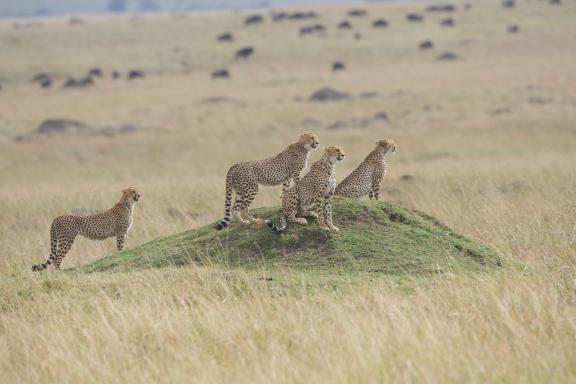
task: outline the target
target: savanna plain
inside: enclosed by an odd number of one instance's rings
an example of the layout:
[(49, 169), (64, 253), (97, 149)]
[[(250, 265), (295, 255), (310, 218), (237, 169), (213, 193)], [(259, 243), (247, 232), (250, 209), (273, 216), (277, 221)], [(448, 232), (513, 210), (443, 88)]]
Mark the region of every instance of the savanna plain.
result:
[[(555, 6), (546, 1), (517, 1), (514, 8), (505, 8), (495, 1), (476, 1), (449, 14), (424, 12), (427, 2), (400, 2), (362, 5), (369, 15), (351, 18), (346, 12), (353, 6), (309, 6), (320, 16), (313, 20), (270, 22), (269, 10), (82, 17), (83, 22), (53, 17), (31, 21), (0, 20), (0, 335), (0, 383), (270, 382), (561, 383), (576, 382), (576, 3), (567, 1)], [(142, 192), (126, 247), (215, 222), (223, 215), (225, 173), (233, 162), (274, 155), (304, 132), (318, 133), (322, 145), (343, 145), (348, 157), (335, 170), (339, 181), (355, 167), (381, 138), (393, 138), (399, 148), (390, 158), (381, 198), (428, 214), (457, 231), (497, 250), (505, 261), (500, 269), (479, 273), (440, 273), (416, 277), (407, 272), (376, 277), (346, 272), (337, 278), (299, 271), (283, 283), (269, 277), (266, 270), (205, 264), (114, 272), (77, 273), (73, 271), (32, 273), (30, 267), (48, 258), (50, 220), (65, 213), (108, 209), (119, 198), (121, 189), (132, 185)], [(79, 238), (62, 264), (66, 268), (77, 267), (115, 253), (114, 240), (95, 242)], [(91, 128), (47, 135), (34, 131), (44, 120), (65, 118), (84, 122)], [(67, 76), (79, 77), (95, 66), (105, 72), (92, 86), (75, 89), (61, 88)], [(325, 85), (349, 94), (343, 101), (311, 102), (307, 97)], [(280, 187), (264, 187), (255, 201), (255, 207), (279, 206)], [(40, 71), (50, 73), (55, 82), (45, 90), (29, 80)], [(321, 22), (327, 31), (299, 36), (300, 26)], [(255, 54), (246, 60), (234, 60), (235, 49), (253, 45)], [(245, 27), (243, 19), (254, 12), (265, 16), (265, 22)], [(210, 73), (217, 68), (228, 68), (230, 79), (212, 79)], [(128, 81), (124, 76), (129, 69), (143, 70), (145, 78)], [(228, 30), (236, 41), (217, 43), (216, 36)], [(408, 23), (407, 13), (422, 13), (423, 22)], [(372, 22), (381, 17), (389, 22), (388, 28), (372, 28)], [(345, 62), (345, 71), (331, 72), (333, 61)], [(456, 60), (436, 60), (445, 51), (457, 54)], [(419, 50), (419, 42), (430, 39), (435, 48)], [(354, 29), (337, 29), (337, 24), (347, 18)], [(454, 27), (440, 26), (441, 18), (453, 17)], [(506, 30), (514, 23), (520, 27), (516, 34)], [(318, 160), (321, 150), (314, 150), (310, 160)], [(110, 78), (113, 70), (121, 72), (121, 79)]]

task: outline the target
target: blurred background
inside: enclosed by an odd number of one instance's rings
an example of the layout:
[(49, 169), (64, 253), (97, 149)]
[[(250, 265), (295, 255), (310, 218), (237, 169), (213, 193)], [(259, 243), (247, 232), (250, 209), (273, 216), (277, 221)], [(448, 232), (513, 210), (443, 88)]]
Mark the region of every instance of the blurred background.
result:
[[(279, 152), (304, 132), (318, 133), (322, 145), (343, 145), (349, 156), (336, 170), (339, 181), (353, 169), (381, 138), (392, 138), (398, 145), (398, 152), (391, 156), (382, 198), (423, 210), (468, 235), (487, 241), (512, 256), (527, 258), (573, 240), (576, 125), (576, 23), (576, 2), (563, 0), (405, 1), (346, 2), (342, 1), (286, 1), (118, 0), (107, 1), (35, 0), (1, 1), (0, 9), (0, 262), (27, 265), (47, 257), (51, 219), (66, 213), (87, 213), (107, 209), (117, 201), (123, 188), (134, 185), (143, 195), (127, 245), (132, 246), (153, 238), (214, 222), (223, 215), (224, 179), (228, 168), (237, 161), (263, 158)], [(92, 261), (114, 250), (113, 242), (77, 241), (66, 261), (68, 266)], [(280, 187), (264, 187), (254, 205), (279, 205)], [(556, 233), (554, 238), (533, 243), (535, 234)], [(320, 150), (311, 153), (311, 162), (320, 157)]]
[[(281, 1), (263, 0), (0, 0), (0, 347), (0, 383), (261, 382), (569, 383), (576, 382), (576, 14), (575, 0)], [(501, 251), (506, 264), (492, 273), (440, 269), (429, 276), (380, 273), (381, 254), (374, 255), (374, 273), (321, 272), (314, 266), (330, 263), (320, 258), (304, 272), (279, 259), (273, 268), (294, 275), (294, 284), (258, 269), (225, 267), (230, 232), (224, 232), (222, 265), (104, 273), (32, 273), (29, 268), (49, 257), (49, 228), (54, 217), (69, 213), (86, 214), (108, 209), (119, 199), (121, 189), (134, 185), (142, 195), (124, 246), (129, 248), (156, 238), (213, 223), (223, 217), (225, 174), (233, 163), (275, 155), (305, 132), (318, 133), (321, 146), (343, 145), (347, 157), (335, 167), (339, 182), (363, 160), (381, 138), (396, 141), (380, 198), (428, 213), (456, 231)], [(78, 238), (62, 264), (65, 269), (106, 257), (116, 251), (114, 238), (99, 242)], [(261, 188), (253, 207), (280, 205), (281, 186)], [(309, 165), (322, 155), (319, 148), (311, 152)], [(343, 253), (352, 264), (359, 256)], [(423, 229), (414, 241), (430, 235)]]

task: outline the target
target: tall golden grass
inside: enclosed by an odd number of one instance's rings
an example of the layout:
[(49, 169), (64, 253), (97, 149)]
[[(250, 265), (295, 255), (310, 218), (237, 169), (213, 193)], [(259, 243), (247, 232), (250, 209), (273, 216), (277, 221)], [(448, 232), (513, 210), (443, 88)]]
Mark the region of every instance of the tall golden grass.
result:
[[(189, 14), (184, 19), (163, 15), (144, 16), (137, 20), (120, 17), (87, 18), (83, 26), (70, 27), (64, 19), (47, 19), (39, 29), (15, 30), (8, 21), (1, 21), (0, 99), (0, 383), (69, 382), (427, 382), (575, 382), (576, 378), (576, 101), (573, 42), (575, 5), (551, 6), (544, 2), (520, 2), (515, 10), (502, 10), (497, 3), (476, 2), (470, 11), (458, 11), (454, 30), (438, 26), (439, 15), (429, 15), (422, 25), (406, 24), (403, 14), (423, 8), (418, 4), (369, 5), (370, 20), (382, 15), (392, 23), (387, 31), (372, 30), (368, 19), (352, 20), (362, 39), (334, 28), (347, 11), (342, 7), (317, 8), (329, 30), (326, 37), (298, 38), (298, 22), (243, 28), (242, 13), (224, 12)], [(492, 276), (447, 276), (399, 285), (393, 278), (336, 289), (270, 285), (256, 273), (196, 267), (95, 275), (31, 274), (30, 266), (48, 257), (50, 220), (75, 209), (107, 209), (118, 199), (120, 189), (133, 184), (143, 193), (126, 246), (214, 221), (222, 216), (225, 171), (232, 162), (274, 154), (304, 131), (318, 132), (323, 145), (342, 144), (349, 156), (338, 172), (339, 179), (356, 166), (379, 138), (392, 137), (399, 145), (384, 186), (384, 198), (427, 212), (461, 232), (499, 248), (514, 265)], [(149, 76), (140, 82), (102, 80), (89, 90), (39, 89), (27, 81), (38, 70), (78, 76), (93, 66), (111, 69), (143, 68)], [(138, 133), (108, 137), (70, 136), (14, 142), (12, 137), (32, 131), (44, 118), (73, 117), (97, 126), (135, 124)], [(63, 265), (79, 265), (114, 252), (114, 241), (94, 242), (78, 238)], [(376, 90), (382, 97), (323, 104), (308, 103), (304, 98), (324, 84), (355, 94)], [(371, 116), (385, 110), (391, 119), (362, 129), (326, 129), (335, 120)], [(233, 50), (245, 45), (255, 45), (257, 54), (248, 62), (232, 63)], [(279, 204), (279, 188), (262, 188), (255, 205)], [(211, 69), (229, 67), (233, 77), (228, 81), (210, 81)], [(453, 50), (464, 58), (456, 62), (435, 62), (436, 53)], [(229, 45), (215, 43), (217, 33), (232, 30), (239, 42)], [(433, 38), (437, 52), (418, 52), (418, 41)], [(349, 70), (336, 74), (328, 72), (336, 58), (346, 62)], [(221, 95), (236, 101), (211, 104), (202, 100)], [(506, 34), (507, 24), (521, 24), (519, 35)]]

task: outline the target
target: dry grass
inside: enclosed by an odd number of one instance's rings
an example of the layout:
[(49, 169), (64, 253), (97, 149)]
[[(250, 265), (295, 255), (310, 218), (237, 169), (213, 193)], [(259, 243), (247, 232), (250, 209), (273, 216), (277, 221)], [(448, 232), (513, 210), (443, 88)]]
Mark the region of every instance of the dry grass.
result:
[[(392, 23), (388, 31), (371, 30), (368, 20), (352, 20), (364, 37), (355, 42), (351, 34), (333, 29), (344, 16), (345, 7), (319, 8), (329, 32), (326, 37), (298, 38), (297, 23), (242, 28), (241, 15), (230, 12), (190, 14), (183, 20), (160, 14), (131, 21), (126, 18), (89, 18), (83, 26), (71, 27), (62, 19), (45, 20), (43, 29), (13, 30), (7, 21), (0, 23), (0, 83), (0, 240), (0, 382), (462, 382), (567, 382), (576, 381), (576, 152), (576, 54), (573, 49), (575, 6), (567, 1), (559, 8), (541, 2), (520, 2), (516, 10), (503, 10), (494, 3), (477, 2), (470, 11), (455, 14), (456, 28), (443, 30), (436, 21), (442, 16), (431, 16), (421, 25), (409, 25), (402, 19), (405, 11), (423, 8), (420, 4), (370, 5), (371, 19), (384, 15)], [(400, 147), (392, 159), (384, 196), (436, 216), (459, 231), (493, 245), (527, 267), (480, 278), (448, 276), (402, 289), (389, 282), (361, 285), (347, 291), (272, 289), (254, 274), (198, 268), (84, 276), (28, 273), (28, 269), (48, 256), (48, 228), (53, 217), (78, 208), (103, 209), (114, 203), (123, 187), (134, 184), (144, 193), (127, 246), (213, 221), (222, 215), (224, 174), (231, 162), (275, 153), (304, 130), (317, 132), (324, 144), (343, 144), (349, 156), (339, 171), (340, 179), (358, 163), (379, 137), (391, 137)], [(132, 135), (109, 137), (64, 137), (17, 143), (11, 140), (51, 117), (72, 117), (96, 125), (136, 124), (142, 130)], [(40, 70), (79, 76), (92, 66), (124, 71), (135, 66), (148, 71), (147, 79), (132, 83), (103, 80), (89, 90), (38, 89), (27, 80)], [(324, 84), (353, 93), (376, 91), (385, 97), (319, 105), (299, 100)], [(113, 252), (113, 241), (97, 243), (79, 239), (64, 262), (68, 266), (82, 264)], [(391, 119), (360, 130), (329, 130), (324, 127), (339, 119), (370, 116), (384, 109)], [(253, 43), (257, 54), (246, 63), (231, 63), (233, 49)], [(278, 204), (278, 188), (263, 188), (256, 205)], [(210, 81), (210, 70), (227, 65), (232, 71), (232, 81)], [(465, 59), (442, 64), (433, 60), (440, 51), (454, 51)], [(213, 36), (230, 29), (240, 42), (217, 45)], [(436, 53), (417, 51), (418, 41), (432, 37), (438, 48)], [(206, 105), (202, 99), (224, 95), (243, 103)], [(335, 58), (347, 62), (348, 71), (332, 75), (328, 69)], [(519, 35), (506, 34), (506, 25), (520, 23)], [(414, 175), (413, 181), (400, 180), (402, 174)]]

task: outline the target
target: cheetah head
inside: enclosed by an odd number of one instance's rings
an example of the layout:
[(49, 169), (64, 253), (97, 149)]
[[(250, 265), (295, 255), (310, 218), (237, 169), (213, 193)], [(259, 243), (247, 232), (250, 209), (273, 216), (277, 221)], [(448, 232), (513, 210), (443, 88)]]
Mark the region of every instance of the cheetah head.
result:
[(122, 190), (123, 197), (123, 201), (124, 200), (128, 202), (137, 202), (140, 200), (141, 196), (133, 187), (129, 187), (129, 188)]
[(299, 143), (300, 143), (305, 147), (307, 151), (309, 151), (318, 147), (319, 143), (319, 139), (317, 135), (316, 134), (308, 133), (304, 133), (306, 134), (302, 134), (299, 138)]
[(390, 152), (394, 153), (396, 149), (396, 145), (395, 142), (389, 139), (382, 139), (377, 142), (377, 145), (383, 148), (385, 152)]
[(344, 159), (345, 155), (343, 148), (340, 146), (330, 146), (324, 148), (325, 154), (325, 155), (329, 160), (332, 164), (342, 161)]

